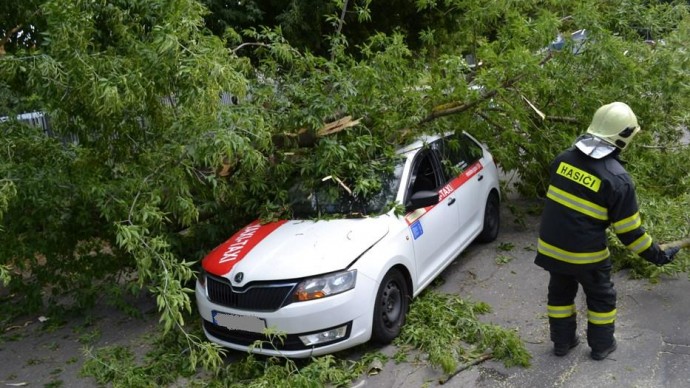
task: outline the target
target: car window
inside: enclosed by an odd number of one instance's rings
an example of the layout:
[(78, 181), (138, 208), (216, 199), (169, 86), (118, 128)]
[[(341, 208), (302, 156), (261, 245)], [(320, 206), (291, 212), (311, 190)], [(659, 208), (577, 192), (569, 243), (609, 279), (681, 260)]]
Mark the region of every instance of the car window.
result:
[(435, 191), (441, 186), (440, 176), (437, 172), (438, 169), (434, 159), (434, 155), (429, 149), (421, 152), (416, 158), (411, 169), (407, 196), (408, 200), (413, 193), (424, 190)]
[(310, 219), (328, 216), (339, 217), (357, 217), (380, 214), (394, 201), (400, 185), (404, 163), (404, 159), (394, 161), (393, 169), (383, 174), (380, 178), (381, 190), (364, 197), (347, 191), (335, 181), (331, 179), (319, 182), (315, 188), (309, 188), (303, 183), (296, 184), (288, 192), (290, 206), (293, 213), (293, 217), (297, 219)]
[(440, 155), (443, 166), (446, 181), (450, 180), (464, 171), (468, 167), (483, 157), (483, 150), (476, 142), (464, 134), (455, 135), (454, 134), (441, 139), (433, 146)]

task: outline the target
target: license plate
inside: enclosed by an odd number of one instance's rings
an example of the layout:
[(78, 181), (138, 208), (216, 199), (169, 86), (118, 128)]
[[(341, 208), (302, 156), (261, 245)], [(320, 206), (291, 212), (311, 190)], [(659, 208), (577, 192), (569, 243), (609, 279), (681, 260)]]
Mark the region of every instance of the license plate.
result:
[(231, 330), (238, 330), (258, 333), (262, 333), (266, 326), (265, 321), (260, 318), (252, 316), (246, 316), (224, 313), (213, 311), (212, 314), (213, 323)]

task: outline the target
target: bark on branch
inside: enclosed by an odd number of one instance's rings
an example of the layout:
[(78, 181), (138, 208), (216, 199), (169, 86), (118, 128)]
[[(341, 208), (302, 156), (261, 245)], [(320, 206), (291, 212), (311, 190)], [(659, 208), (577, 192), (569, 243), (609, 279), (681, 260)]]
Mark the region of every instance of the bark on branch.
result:
[(578, 119), (574, 117), (554, 116), (547, 116), (546, 115), (545, 120), (554, 122), (558, 122), (574, 124), (578, 124), (579, 120)]
[(344, 21), (347, 11), (348, 4), (349, 0), (345, 0), (344, 2), (342, 11), (339, 19), (338, 26), (336, 31), (336, 35), (340, 35), (341, 31), (342, 33), (342, 28), (344, 24)]
[[(432, 113), (420, 121), (419, 124), (423, 124), (434, 120), (438, 118), (458, 113), (464, 112), (475, 107), (481, 103), (489, 100), (498, 94), (498, 89), (491, 90), (484, 93), (476, 100), (464, 103), (455, 102), (437, 107)], [(504, 81), (499, 88), (508, 88), (516, 84), (528, 74), (523, 73)], [(540, 61), (539, 66), (542, 66), (552, 59), (553, 54), (550, 52)]]
[(690, 247), (690, 236), (687, 238), (662, 244), (660, 244), (660, 249), (665, 250), (672, 247), (685, 248)]

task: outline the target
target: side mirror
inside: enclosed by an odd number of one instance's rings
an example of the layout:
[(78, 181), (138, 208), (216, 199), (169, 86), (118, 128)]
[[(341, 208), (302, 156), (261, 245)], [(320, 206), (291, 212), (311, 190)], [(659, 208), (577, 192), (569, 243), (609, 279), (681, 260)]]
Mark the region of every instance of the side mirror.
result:
[(413, 193), (407, 205), (405, 210), (410, 211), (425, 207), (430, 206), (436, 205), (439, 201), (439, 193), (436, 191), (422, 190), (417, 192)]

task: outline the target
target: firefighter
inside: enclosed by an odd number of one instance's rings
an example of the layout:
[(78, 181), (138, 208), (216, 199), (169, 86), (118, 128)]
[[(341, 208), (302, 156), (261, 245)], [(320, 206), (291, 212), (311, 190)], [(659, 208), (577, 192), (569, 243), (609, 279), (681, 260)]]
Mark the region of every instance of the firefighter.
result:
[(587, 340), (593, 360), (601, 360), (617, 349), (614, 334), (616, 315), (616, 293), (611, 277), (611, 263), (606, 230), (610, 226), (618, 238), (627, 248), (650, 262), (660, 266), (672, 261), (679, 248), (661, 250), (642, 226), (633, 182), (619, 159), (620, 152), (626, 148), (640, 129), (636, 116), (628, 105), (622, 102), (615, 102), (601, 106), (595, 113), (587, 131), (575, 141), (574, 145), (557, 156), (550, 167), (550, 180), (540, 226), (535, 263), (550, 273), (547, 304), (551, 338), (556, 356), (564, 356), (578, 344), (575, 299), (579, 284), (585, 292), (588, 312)]

